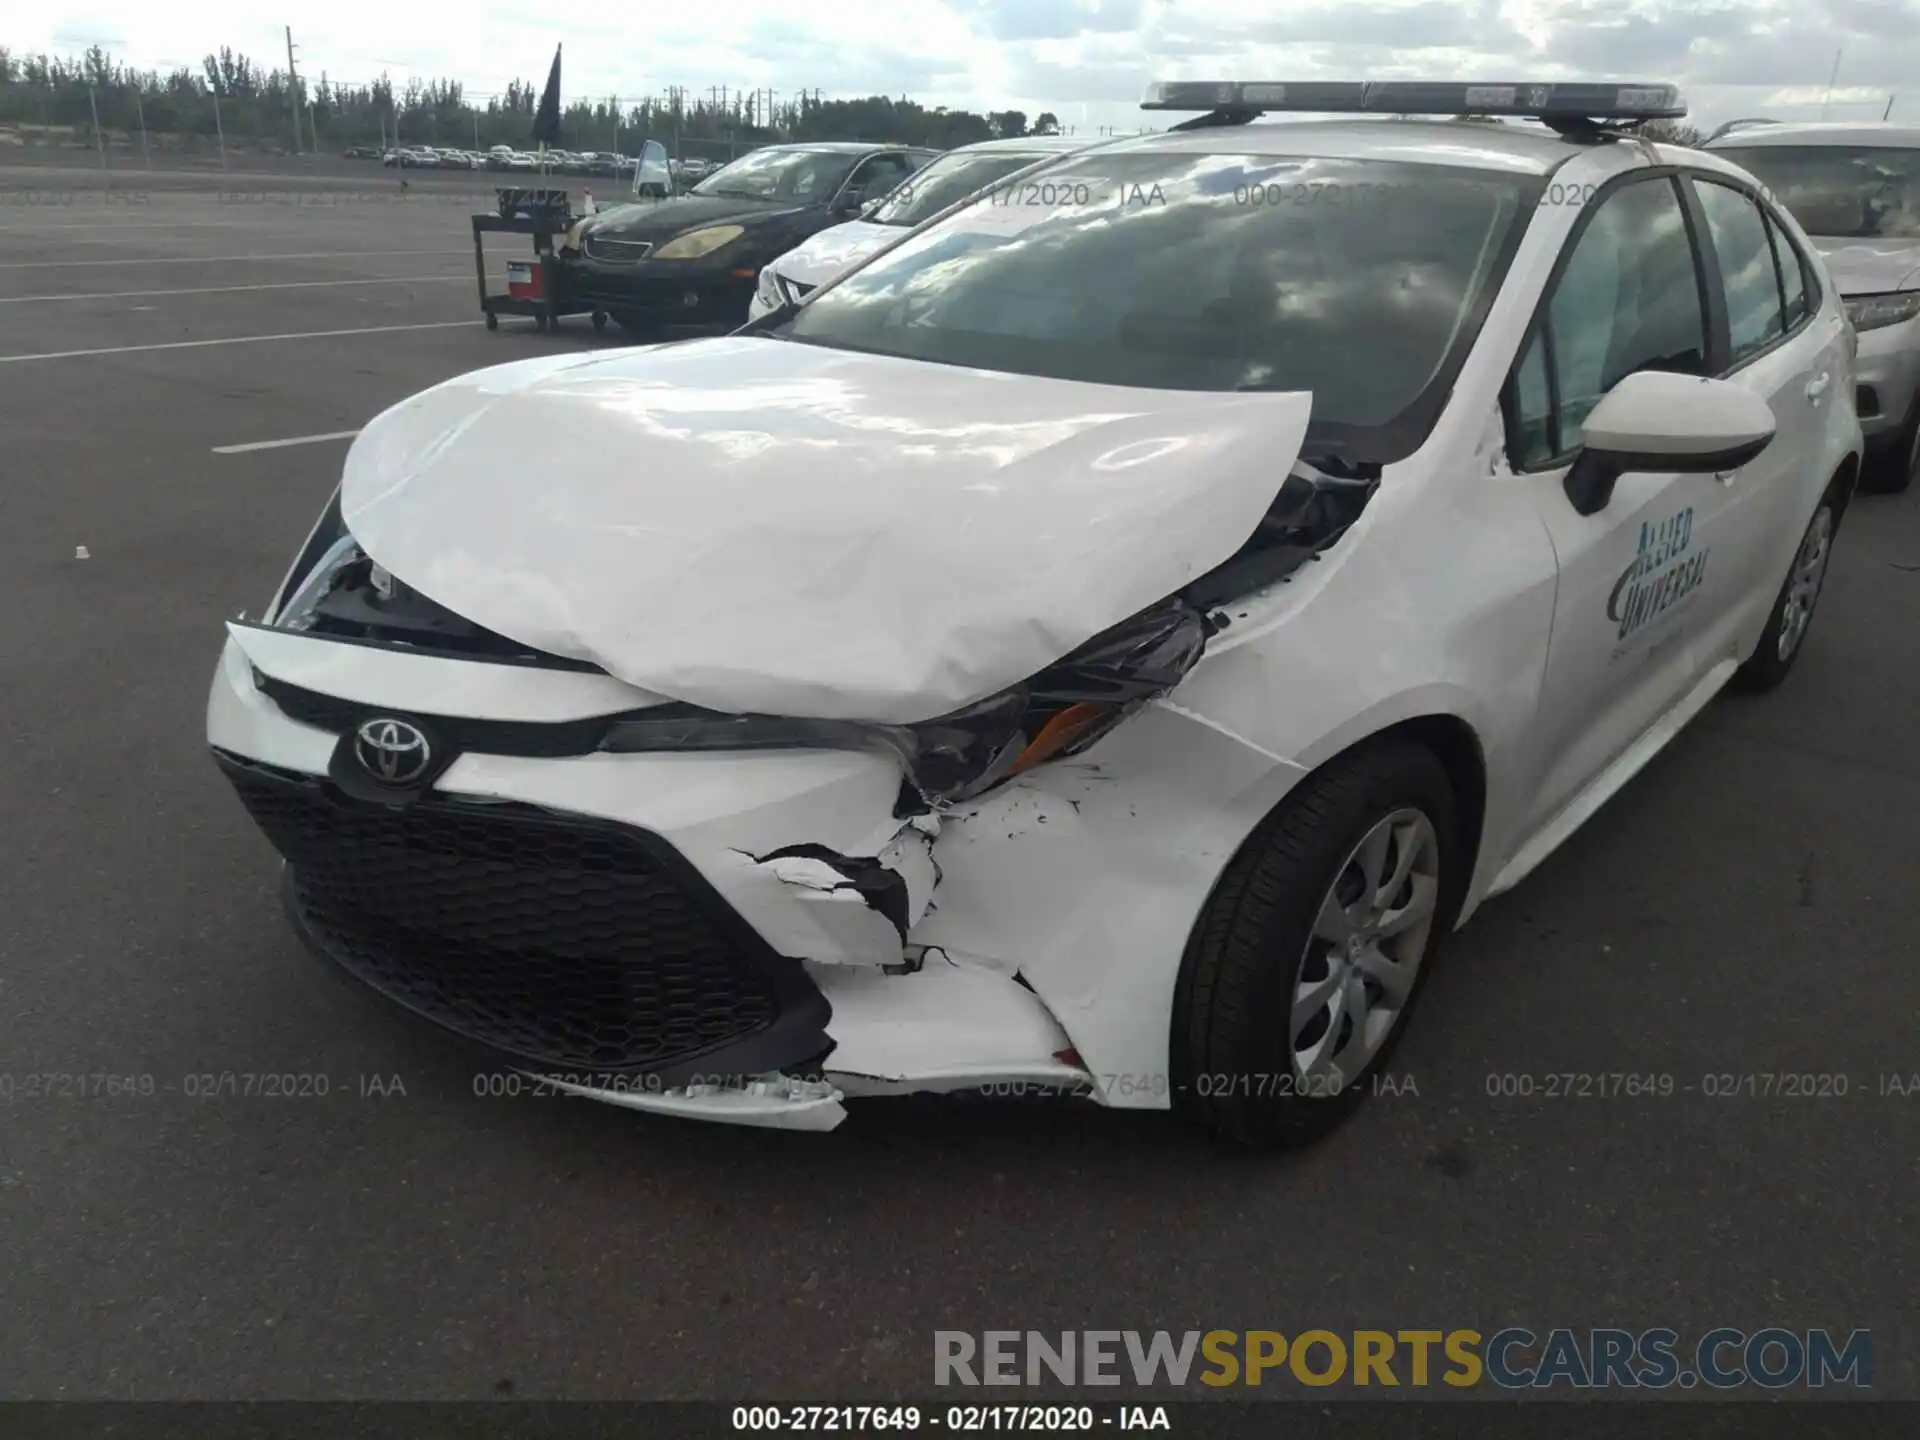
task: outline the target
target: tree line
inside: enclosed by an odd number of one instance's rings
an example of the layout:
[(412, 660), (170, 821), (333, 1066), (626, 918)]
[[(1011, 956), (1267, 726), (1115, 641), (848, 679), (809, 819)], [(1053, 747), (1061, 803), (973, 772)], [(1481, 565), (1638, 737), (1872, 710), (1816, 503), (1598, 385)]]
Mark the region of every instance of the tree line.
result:
[[(294, 77), (224, 47), (205, 57), (198, 71), (183, 66), (167, 74), (127, 66), (97, 45), (78, 56), (22, 55), (0, 46), (0, 126), (53, 128), (84, 136), (91, 145), (96, 124), (106, 134), (160, 136), (195, 147), (223, 134), (227, 143), (275, 149), (295, 149), (295, 117), (300, 125), (298, 148), (334, 152), (351, 146), (402, 143), (486, 149), (499, 143), (527, 149), (540, 91), (535, 82), (511, 82), (504, 93), (475, 98), (458, 80), (339, 82), (322, 75)], [(1027, 114), (1013, 109), (983, 113), (924, 106), (907, 97), (823, 98), (818, 92), (791, 94), (715, 87), (703, 95), (677, 88), (664, 94), (573, 100), (562, 112), (563, 143), (568, 149), (633, 151), (647, 138), (755, 144), (779, 140), (870, 140), (944, 148), (1000, 137), (1059, 132), (1056, 116), (1041, 113), (1029, 131)]]

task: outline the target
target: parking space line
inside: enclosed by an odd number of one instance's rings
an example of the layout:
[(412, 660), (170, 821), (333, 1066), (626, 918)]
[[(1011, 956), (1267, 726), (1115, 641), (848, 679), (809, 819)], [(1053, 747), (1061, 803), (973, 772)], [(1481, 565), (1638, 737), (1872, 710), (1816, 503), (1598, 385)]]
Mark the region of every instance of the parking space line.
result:
[(382, 277), (294, 282), (275, 282), (230, 286), (143, 290), (115, 292), (35, 295), (14, 297), (0, 297), (0, 305), (23, 303), (61, 302), (169, 296), (187, 296), (310, 288), (391, 284), (441, 283), (457, 281), (471, 284), (475, 280), (472, 274), (454, 275)]
[(484, 323), (477, 319), (429, 322), (324, 331), (242, 336), (14, 355), (0, 355), (0, 364), (41, 361), (241, 344), (343, 337), (472, 326)]
[(352, 438), (360, 432), (352, 430), (212, 447), (212, 454), (235, 454), (283, 448)]
[(202, 264), (357, 258), (398, 255), (472, 255), (471, 247), (453, 248), (384, 250), (353, 252), (311, 252), (218, 256), (185, 256), (112, 259), (14, 261), (0, 262), (0, 269), (47, 268), (66, 268), (155, 264)]
[[(225, 220), (211, 221), (189, 219), (169, 220), (125, 221), (117, 213), (110, 218), (113, 228), (119, 231), (161, 229), (236, 229), (267, 230), (275, 227), (258, 220), (246, 221)], [(0, 238), (10, 235), (35, 236), (97, 230), (104, 221), (86, 221), (71, 223), (38, 223), (23, 225), (0, 225)]]

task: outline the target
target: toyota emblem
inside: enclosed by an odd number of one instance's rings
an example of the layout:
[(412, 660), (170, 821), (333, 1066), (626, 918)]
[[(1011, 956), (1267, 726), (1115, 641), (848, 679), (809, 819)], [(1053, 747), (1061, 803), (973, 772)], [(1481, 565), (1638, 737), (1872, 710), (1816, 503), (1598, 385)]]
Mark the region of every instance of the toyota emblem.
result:
[(427, 772), (433, 753), (425, 735), (417, 726), (388, 716), (368, 720), (359, 726), (355, 737), (354, 754), (361, 767), (374, 779), (386, 785), (402, 786), (412, 783)]

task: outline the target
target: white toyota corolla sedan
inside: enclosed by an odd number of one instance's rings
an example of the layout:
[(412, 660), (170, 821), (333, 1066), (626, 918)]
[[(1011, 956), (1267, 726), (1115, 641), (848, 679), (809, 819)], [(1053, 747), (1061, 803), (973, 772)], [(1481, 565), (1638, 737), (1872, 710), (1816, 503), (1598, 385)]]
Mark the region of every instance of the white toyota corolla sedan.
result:
[[(232, 622), (208, 707), (214, 756), (282, 857), (290, 917), (316, 951), (503, 1066), (634, 1108), (741, 1123), (829, 1129), (847, 1098), (914, 1091), (1072, 1092), (1115, 1107), (1173, 1108), (1237, 1140), (1284, 1144), (1326, 1129), (1367, 1092), (1408, 1021), (1444, 936), (1541, 862), (1727, 684), (1776, 685), (1799, 656), (1860, 459), (1851, 338), (1838, 294), (1807, 236), (1733, 164), (1600, 125), (1683, 112), (1669, 86), (1158, 86), (1150, 105), (1196, 119), (1031, 170), (732, 337), (512, 362), (448, 380), (380, 414), (353, 443), (338, 491), (260, 618)], [(1544, 117), (1549, 127), (1373, 119), (1250, 124), (1279, 108)]]

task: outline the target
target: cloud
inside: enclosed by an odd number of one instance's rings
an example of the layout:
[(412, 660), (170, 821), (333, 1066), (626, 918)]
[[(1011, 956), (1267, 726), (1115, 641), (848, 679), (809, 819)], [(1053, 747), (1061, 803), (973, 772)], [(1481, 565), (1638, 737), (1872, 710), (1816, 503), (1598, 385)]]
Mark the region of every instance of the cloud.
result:
[[(889, 0), (881, 7), (864, 0), (731, 0), (725, 10), (486, 0), (451, 25), (438, 13), (373, 0), (337, 0), (294, 28), (304, 70), (358, 83), (379, 76), (459, 79), (473, 97), (501, 92), (509, 80), (539, 81), (556, 42), (565, 42), (569, 94), (640, 97), (678, 85), (701, 95), (716, 86), (902, 95), (955, 107), (1053, 109), (1090, 126), (1140, 127), (1137, 99), (1147, 79), (1193, 76), (1673, 79), (1684, 84), (1702, 122), (1783, 109), (1780, 94), (1824, 93), (1836, 50), (1843, 50), (1839, 84), (1862, 92), (1857, 103), (1835, 97), (1835, 114), (1879, 114), (1886, 92), (1910, 87), (1898, 113), (1920, 112), (1920, 0), (1374, 0)], [(268, 66), (284, 62), (284, 35), (247, 0), (179, 0), (163, 8), (123, 5), (107, 20), (93, 0), (82, 10), (51, 0), (8, 23), (14, 49), (75, 52), (105, 39), (124, 61), (165, 70), (227, 44)], [(1820, 102), (1797, 100), (1785, 113), (1818, 113)]]

